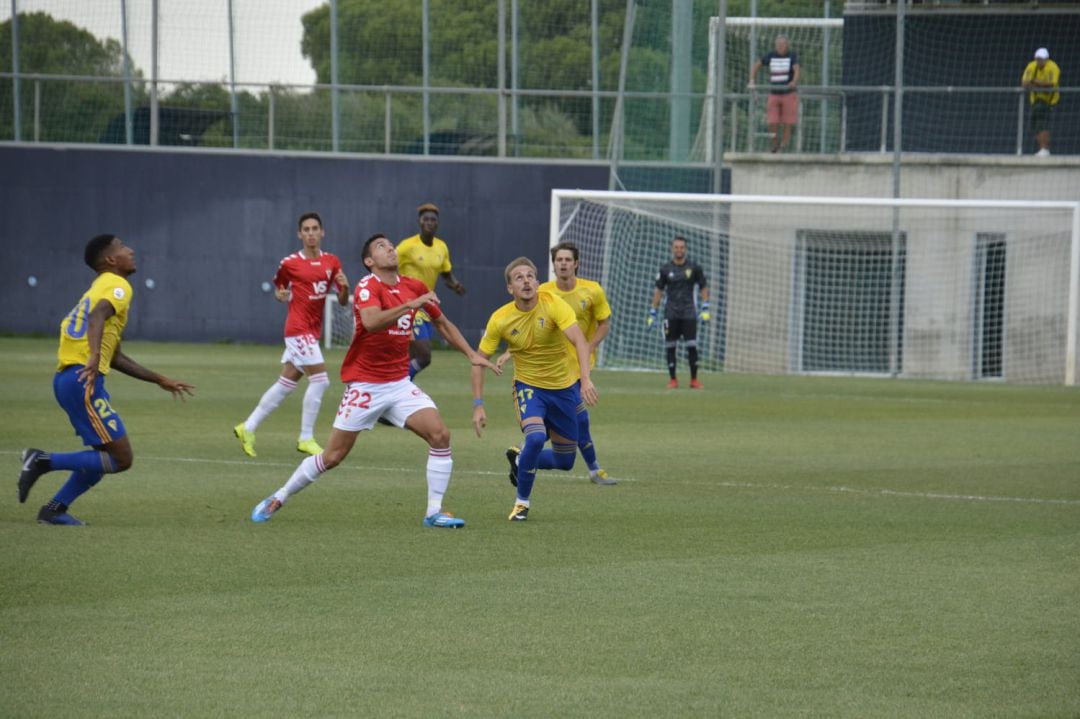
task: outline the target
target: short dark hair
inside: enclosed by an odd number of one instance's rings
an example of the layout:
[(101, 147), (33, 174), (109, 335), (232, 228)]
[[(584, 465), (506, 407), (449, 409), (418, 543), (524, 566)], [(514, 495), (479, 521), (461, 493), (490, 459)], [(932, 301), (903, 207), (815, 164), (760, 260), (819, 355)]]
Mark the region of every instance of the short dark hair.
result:
[(116, 238), (114, 234), (101, 234), (92, 238), (85, 247), (84, 258), (85, 263), (92, 269), (97, 271), (103, 254)]
[(375, 233), (366, 240), (362, 248), (361, 259), (364, 260), (371, 256), (371, 246), (377, 239), (386, 239), (386, 235), (383, 233)]
[(298, 223), (298, 229), (300, 229), (305, 221), (309, 219), (315, 219), (319, 224), (320, 228), (324, 227), (320, 214), (314, 211), (304, 212), (299, 218)]
[(562, 242), (551, 248), (550, 253), (552, 262), (554, 262), (559, 251), (566, 250), (571, 252), (575, 262), (579, 262), (579, 249), (573, 242)]
[(688, 245), (688, 242), (686, 238), (680, 235), (676, 235), (672, 240), (672, 244), (676, 243), (674, 242), (682, 241), (683, 243)]

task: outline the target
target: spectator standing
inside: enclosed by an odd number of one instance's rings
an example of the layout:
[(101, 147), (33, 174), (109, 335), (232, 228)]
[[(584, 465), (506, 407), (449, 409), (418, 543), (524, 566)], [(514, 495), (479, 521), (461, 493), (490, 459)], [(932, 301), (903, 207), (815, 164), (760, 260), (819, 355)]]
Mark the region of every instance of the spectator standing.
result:
[(1060, 99), (1060, 94), (1057, 90), (1060, 78), (1060, 67), (1051, 59), (1047, 48), (1041, 47), (1035, 51), (1034, 58), (1026, 67), (1022, 76), (1022, 86), (1029, 91), (1029, 100), (1031, 111), (1031, 127), (1039, 148), (1035, 154), (1040, 157), (1046, 157), (1050, 155), (1051, 123), (1053, 111)]
[(784, 35), (779, 35), (775, 38), (774, 49), (755, 62), (750, 70), (749, 87), (754, 89), (758, 72), (763, 67), (768, 68), (770, 93), (767, 104), (767, 121), (772, 139), (771, 152), (785, 151), (789, 145), (792, 128), (798, 123), (798, 95), (796, 90), (800, 75), (800, 67), (796, 53), (790, 50), (788, 38)]

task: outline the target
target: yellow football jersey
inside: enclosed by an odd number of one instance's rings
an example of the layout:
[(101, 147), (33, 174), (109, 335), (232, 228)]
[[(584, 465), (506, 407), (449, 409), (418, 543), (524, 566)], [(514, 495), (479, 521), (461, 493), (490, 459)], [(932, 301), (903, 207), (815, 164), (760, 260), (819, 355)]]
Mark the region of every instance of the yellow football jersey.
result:
[(103, 299), (111, 303), (116, 313), (106, 320), (101, 338), (99, 372), (104, 375), (108, 373), (114, 355), (120, 343), (122, 333), (128, 319), (128, 313), (133, 294), (131, 286), (125, 278), (110, 272), (102, 272), (95, 280), (76, 305), (61, 322), (57, 369), (76, 364), (85, 364), (89, 356), (88, 331), (88, 320), (90, 312)]
[[(596, 334), (598, 323), (611, 317), (611, 310), (604, 291), (600, 284), (594, 281), (577, 278), (575, 286), (572, 290), (566, 291), (559, 289), (555, 280), (540, 284), (539, 291), (547, 291), (568, 303), (576, 316), (578, 325), (582, 330), (586, 339), (591, 341)], [(573, 372), (578, 373), (576, 351), (570, 342), (571, 354), (567, 361), (573, 366)], [(596, 360), (595, 350), (590, 357), (590, 367), (595, 366)]]
[(514, 360), (514, 379), (540, 388), (557, 390), (569, 387), (580, 378), (576, 364), (571, 372), (567, 360), (567, 341), (563, 331), (577, 323), (572, 309), (566, 302), (548, 292), (539, 292), (537, 304), (529, 312), (522, 312), (511, 302), (501, 307), (491, 315), (478, 350), (488, 356), (495, 354), (501, 341), (505, 341)]
[(444, 241), (436, 237), (430, 247), (424, 244), (419, 235), (415, 235), (401, 241), (396, 248), (400, 274), (422, 280), (429, 290), (435, 290), (436, 282), (440, 274), (451, 271), (452, 266), (448, 247)]

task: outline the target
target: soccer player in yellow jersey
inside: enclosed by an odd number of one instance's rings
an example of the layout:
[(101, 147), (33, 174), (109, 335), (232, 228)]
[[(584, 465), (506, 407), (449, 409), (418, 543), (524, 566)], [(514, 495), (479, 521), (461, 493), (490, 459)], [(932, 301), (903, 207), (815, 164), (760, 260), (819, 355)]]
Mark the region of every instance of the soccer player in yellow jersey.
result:
[[(573, 310), (590, 348), (590, 369), (596, 365), (596, 349), (609, 333), (612, 313), (604, 291), (599, 283), (577, 277), (580, 253), (577, 245), (564, 241), (550, 250), (556, 280), (543, 283), (537, 288), (541, 292), (548, 292), (563, 299)], [(590, 419), (586, 406), (582, 403), (577, 407), (578, 446), (587, 464), (591, 481), (603, 485), (613, 485), (618, 483), (599, 465), (591, 436)], [(545, 448), (539, 457), (539, 469), (549, 469), (554, 467), (552, 451)], [(520, 450), (515, 447), (508, 450), (508, 458), (511, 463), (511, 482), (516, 482), (516, 461)], [(572, 347), (566, 360), (576, 368), (577, 356)], [(508, 350), (496, 362), (501, 367), (511, 356)]]
[(1036, 50), (1032, 61), (1028, 63), (1022, 75), (1022, 86), (1029, 91), (1029, 101), (1031, 109), (1031, 124), (1039, 149), (1035, 154), (1040, 157), (1050, 156), (1051, 121), (1053, 110), (1060, 100), (1060, 94), (1058, 90), (1060, 78), (1060, 68), (1050, 57), (1048, 49), (1042, 46)]
[[(426, 203), (418, 207), (419, 234), (403, 239), (396, 247), (400, 275), (421, 279), (430, 291), (434, 291), (437, 279), (440, 275), (449, 289), (459, 295), (465, 294), (465, 286), (453, 275), (448, 246), (443, 240), (435, 236), (439, 226), (439, 209), (434, 204)], [(410, 363), (409, 376), (410, 380), (431, 363), (431, 340), (434, 334), (430, 319), (422, 310), (416, 314), (413, 332), (413, 340), (410, 345)]]
[(127, 278), (136, 271), (135, 252), (114, 235), (98, 235), (88, 242), (84, 255), (85, 262), (98, 273), (90, 288), (61, 322), (57, 370), (53, 382), (54, 396), (64, 410), (76, 432), (91, 449), (72, 453), (50, 453), (31, 448), (24, 450), (22, 468), (18, 482), (19, 501), (24, 504), (31, 488), (42, 474), (56, 470), (69, 470), (72, 474), (52, 500), (39, 510), (38, 523), (79, 526), (84, 524), (67, 512), (71, 504), (108, 474), (126, 471), (133, 463), (133, 453), (123, 422), (111, 404), (104, 380), (110, 369), (156, 384), (176, 397), (193, 394), (194, 385), (165, 377), (142, 366), (121, 351), (121, 340), (132, 298), (132, 288)]
[[(535, 265), (528, 258), (520, 257), (511, 262), (505, 270), (507, 289), (514, 300), (495, 311), (489, 319), (478, 349), (481, 355), (489, 357), (497, 351), (500, 342), (505, 341), (514, 360), (514, 399), (524, 439), (516, 469), (517, 494), (515, 504), (509, 518), (512, 522), (528, 519), (531, 493), (540, 455), (547, 437), (551, 438), (554, 469), (571, 470), (577, 451), (577, 407), (583, 401), (590, 406), (599, 398), (590, 377), (590, 347), (569, 304), (551, 293), (539, 291)], [(474, 400), (473, 425), (478, 437), (487, 422), (483, 402), (483, 369), (475, 366), (471, 374)], [(566, 361), (566, 341), (571, 343), (577, 354), (577, 366), (572, 368)]]

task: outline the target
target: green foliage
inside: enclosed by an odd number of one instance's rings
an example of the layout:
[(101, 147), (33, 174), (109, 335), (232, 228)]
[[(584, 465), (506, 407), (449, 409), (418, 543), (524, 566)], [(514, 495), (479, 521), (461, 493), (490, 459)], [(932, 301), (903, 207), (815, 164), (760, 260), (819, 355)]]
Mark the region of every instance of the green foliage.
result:
[[(18, 14), (20, 72), (27, 74), (48, 74), (122, 78), (124, 74), (122, 47), (116, 40), (101, 40), (70, 22), (57, 20), (44, 12)], [(45, 141), (96, 142), (111, 119), (124, 110), (122, 83), (114, 82), (65, 80), (61, 81), (42, 81), (39, 87), (42, 111), (41, 139)], [(20, 93), (21, 131), (24, 139), (33, 137), (34, 80), (23, 80)], [(0, 107), (5, 110), (0, 116), (0, 138), (9, 139), (14, 137), (12, 112), (13, 90), (11, 81), (0, 82)], [(0, 71), (12, 73), (12, 24), (10, 19), (0, 24)], [(132, 68), (132, 78), (142, 77), (136, 68)], [(144, 97), (136, 89), (136, 97)]]

